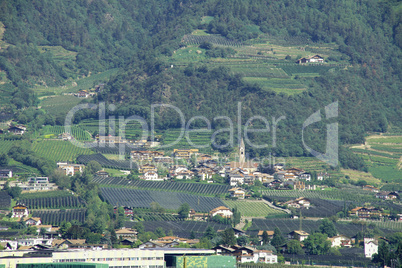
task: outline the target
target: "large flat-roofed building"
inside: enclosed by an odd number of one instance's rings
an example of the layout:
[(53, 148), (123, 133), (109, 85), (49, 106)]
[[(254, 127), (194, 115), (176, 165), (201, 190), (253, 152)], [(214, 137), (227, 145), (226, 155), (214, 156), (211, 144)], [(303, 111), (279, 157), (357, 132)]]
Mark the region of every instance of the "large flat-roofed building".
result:
[(40, 251), (5, 251), (0, 252), (0, 264), (4, 264), (6, 268), (17, 268), (17, 264), (40, 263), (74, 263), (78, 262), (89, 263), (107, 264), (111, 268), (129, 267), (132, 268), (164, 268), (164, 251), (160, 250), (147, 250), (135, 248), (131, 249), (121, 249), (99, 250), (75, 250), (53, 251), (46, 250)]

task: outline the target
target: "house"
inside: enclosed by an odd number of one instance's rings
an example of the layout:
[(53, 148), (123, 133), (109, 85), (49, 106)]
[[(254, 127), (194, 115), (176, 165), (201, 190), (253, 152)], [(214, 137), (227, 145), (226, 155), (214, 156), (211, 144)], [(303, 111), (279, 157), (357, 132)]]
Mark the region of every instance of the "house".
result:
[(232, 227), (234, 228), (232, 228), (233, 230), (236, 238), (237, 238), (241, 236), (246, 236), (246, 232), (240, 229)]
[(215, 215), (219, 215), (224, 218), (231, 218), (233, 214), (233, 213), (229, 208), (222, 206), (220, 206), (210, 211), (210, 217), (214, 217)]
[(349, 213), (350, 216), (356, 216), (362, 219), (375, 218), (376, 218), (382, 217), (389, 214), (384, 214), (382, 210), (374, 207), (356, 207), (356, 208), (351, 210)]
[(158, 177), (158, 173), (157, 173), (153, 171), (149, 171), (147, 172), (141, 177), (140, 178), (140, 179), (152, 181), (162, 181), (165, 179)]
[(242, 189), (237, 187), (238, 188), (233, 188), (229, 190), (230, 195), (232, 198), (243, 199), (245, 198), (245, 190)]
[(213, 248), (217, 255), (232, 256), (236, 257), (236, 261), (239, 263), (277, 263), (277, 257), (272, 251), (264, 250), (257, 250), (253, 248), (245, 246), (241, 247), (239, 246), (225, 247), (220, 245)]
[(364, 253), (366, 258), (372, 258), (373, 254), (377, 254), (378, 252), (378, 241), (373, 238), (364, 238)]
[(189, 214), (189, 216), (188, 217), (193, 220), (205, 220), (209, 217), (204, 213), (196, 213), (194, 209), (190, 209)]
[(303, 173), (299, 174), (299, 178), (300, 180), (311, 181), (311, 175), (310, 173), (302, 172)]
[(13, 126), (8, 129), (8, 132), (13, 134), (16, 135), (23, 135), (25, 132), (27, 128), (25, 126), (21, 125), (16, 125), (18, 126)]
[(399, 198), (399, 194), (395, 192), (393, 192), (381, 191), (376, 194), (376, 198), (379, 198), (385, 200), (395, 200)]
[(25, 222), (26, 225), (35, 226), (41, 225), (41, 218), (37, 217), (34, 217), (27, 219)]
[(229, 174), (229, 182), (230, 186), (238, 186), (244, 184), (244, 176), (240, 174)]
[(103, 91), (105, 84), (103, 83), (101, 83), (95, 86), (95, 92), (98, 92), (96, 93)]
[(62, 249), (66, 249), (71, 247), (75, 247), (79, 245), (83, 246), (85, 244), (86, 240), (84, 239), (56, 239), (52, 241), (51, 244), (53, 248)]
[(131, 229), (125, 228), (123, 228), (116, 231), (116, 235), (118, 239), (136, 239), (137, 235), (137, 232)]
[(379, 189), (373, 186), (369, 185), (366, 185), (362, 187), (363, 189), (364, 190), (365, 190), (377, 193), (380, 191)]
[(323, 57), (322, 57), (319, 55), (315, 55), (313, 56), (305, 58), (306, 57), (304, 57), (297, 60), (296, 63), (300, 64), (307, 63), (323, 63), (324, 61)]
[(267, 232), (269, 239), (272, 239), (274, 234), (274, 231), (272, 231), (266, 230), (268, 231), (263, 230), (259, 230), (257, 234), (258, 237), (261, 242), (263, 238), (263, 233), (266, 232)]
[(187, 170), (182, 170), (178, 172), (176, 172), (173, 176), (177, 179), (191, 179), (195, 176), (194, 172), (190, 171), (186, 169)]
[(81, 90), (77, 93), (74, 93), (74, 97), (75, 96), (79, 98), (87, 98), (91, 95), (90, 94), (87, 90)]
[(330, 177), (330, 175), (326, 172), (321, 172), (317, 174), (317, 180), (321, 181), (325, 179), (329, 179)]
[(85, 167), (85, 165), (77, 164), (70, 164), (66, 162), (58, 162), (57, 165), (59, 169), (64, 170), (66, 176), (73, 176), (78, 173), (82, 173)]
[(300, 208), (304, 208), (308, 209), (310, 207), (311, 201), (308, 199), (304, 197), (300, 197), (294, 200), (291, 200), (284, 203), (282, 204), (289, 206), (287, 207)]
[(135, 161), (151, 161), (156, 157), (162, 157), (164, 156), (164, 152), (154, 151), (131, 151), (131, 159)]
[(54, 190), (58, 188), (58, 186), (54, 183), (50, 183), (48, 177), (32, 177), (28, 179), (27, 183), (22, 183), (18, 185), (23, 191), (43, 191)]
[(96, 172), (95, 175), (96, 177), (107, 178), (109, 177), (109, 173), (103, 170), (100, 170)]
[(294, 239), (300, 241), (300, 242), (306, 239), (309, 235), (310, 234), (306, 232), (301, 230), (295, 230), (293, 231), (288, 234), (288, 238), (290, 239)]
[(339, 235), (331, 238), (328, 238), (331, 243), (331, 247), (352, 247), (352, 239), (349, 237), (343, 235)]
[(24, 205), (20, 204), (18, 204), (12, 208), (12, 218), (16, 218), (14, 217), (20, 218), (27, 217), (29, 214), (28, 208)]
[(69, 141), (73, 139), (73, 136), (69, 133), (63, 133), (59, 135), (58, 134), (58, 138), (63, 140), (65, 141)]
[[(124, 211), (124, 215), (130, 217), (128, 216), (133, 216), (133, 212), (132, 208), (128, 207), (123, 207)], [(118, 209), (119, 208), (115, 206), (114, 209), (114, 213), (117, 213)]]
[(176, 241), (162, 242), (149, 241), (144, 243), (139, 246), (140, 249), (159, 248), (172, 248), (179, 245), (179, 242)]
[(138, 171), (140, 172), (138, 173), (142, 173), (144, 174), (148, 172), (157, 172), (157, 170), (156, 166), (149, 164), (144, 164), (146, 165), (139, 166)]
[(173, 152), (173, 156), (174, 158), (185, 159), (191, 159), (189, 158), (193, 155), (197, 155), (199, 151), (198, 149), (174, 149)]
[(13, 173), (11, 169), (0, 169), (0, 178), (9, 178), (13, 177)]

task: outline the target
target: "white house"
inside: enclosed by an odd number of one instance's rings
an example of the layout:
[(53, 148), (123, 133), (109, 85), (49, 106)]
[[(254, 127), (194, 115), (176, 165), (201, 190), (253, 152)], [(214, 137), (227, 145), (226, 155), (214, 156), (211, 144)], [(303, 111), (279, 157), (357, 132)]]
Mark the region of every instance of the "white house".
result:
[(0, 172), (0, 178), (9, 178), (13, 177), (13, 173), (11, 169), (1, 169)]
[(26, 225), (35, 226), (41, 225), (41, 218), (37, 217), (33, 217), (31, 218), (30, 218), (27, 220), (25, 222)]
[(233, 214), (233, 213), (229, 208), (222, 206), (220, 206), (210, 211), (210, 216), (213, 217), (216, 215), (219, 215), (223, 217), (224, 218), (231, 218)]
[(229, 178), (230, 186), (236, 186), (244, 184), (244, 176), (243, 176), (239, 174), (232, 174), (228, 176), (230, 177)]
[(18, 217), (19, 218), (27, 217), (29, 214), (28, 208), (26, 206), (18, 204), (12, 208), (12, 218)]
[(372, 258), (373, 254), (378, 253), (378, 241), (377, 241), (373, 238), (364, 238), (364, 249), (365, 257), (368, 258)]
[(327, 238), (329, 239), (331, 243), (331, 247), (350, 247), (352, 246), (351, 241), (352, 241), (351, 238), (348, 237), (343, 235), (339, 235), (331, 238)]
[(82, 173), (85, 166), (84, 165), (76, 164), (70, 164), (66, 162), (58, 162), (57, 164), (58, 168), (63, 170), (65, 171), (65, 175), (69, 176), (73, 176), (77, 173)]
[(164, 178), (159, 178), (157, 173), (153, 171), (148, 171), (150, 172), (146, 172), (142, 177), (142, 179), (146, 180), (155, 181), (162, 181), (163, 179)]
[(300, 241), (300, 242), (306, 239), (309, 235), (310, 234), (306, 232), (301, 230), (296, 230), (289, 233), (288, 238), (290, 239), (294, 239)]

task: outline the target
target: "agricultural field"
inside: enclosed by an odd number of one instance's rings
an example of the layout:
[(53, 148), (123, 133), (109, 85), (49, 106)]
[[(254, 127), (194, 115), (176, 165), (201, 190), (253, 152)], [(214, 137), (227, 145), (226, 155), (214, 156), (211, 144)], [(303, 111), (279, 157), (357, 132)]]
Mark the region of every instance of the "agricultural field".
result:
[(77, 147), (68, 141), (56, 140), (44, 140), (42, 141), (35, 141), (32, 147), (33, 151), (37, 153), (37, 154), (46, 158), (53, 161), (68, 161), (70, 162), (75, 161), (78, 156), (85, 155), (89, 155), (95, 153), (89, 149)]
[(24, 199), (20, 199), (20, 202), (24, 204), (30, 209), (56, 209), (79, 208), (83, 206), (83, 205), (79, 198), (74, 196), (70, 196), (66, 197), (48, 197), (38, 198)]
[(82, 100), (83, 99), (72, 96), (66, 95), (67, 96), (61, 95), (53, 95), (43, 99), (40, 104), (40, 108), (44, 110), (48, 113), (52, 115), (65, 115), (75, 106), (79, 104)]
[(1, 191), (0, 194), (0, 208), (2, 209), (6, 209), (10, 208), (11, 204), (11, 196), (6, 193), (5, 191)]
[(55, 197), (53, 198), (62, 197), (68, 197), (73, 196), (70, 192), (62, 190), (57, 190), (55, 191), (48, 191), (38, 192), (28, 193), (24, 193), (20, 195), (19, 199), (27, 199), (46, 198), (50, 198)]
[(0, 153), (8, 153), (9, 149), (11, 149), (12, 146), (15, 141), (5, 140), (0, 140)]
[(149, 213), (145, 213), (141, 214), (141, 218), (145, 221), (182, 221), (182, 220), (177, 214), (173, 215), (171, 214), (155, 213), (147, 212)]
[[(207, 145), (211, 144), (211, 137), (214, 131), (207, 131), (203, 132), (201, 131), (199, 132), (194, 130), (194, 132), (188, 132), (190, 133), (185, 132), (183, 136), (174, 147), (177, 148), (184, 148), (182, 149), (194, 148), (193, 144), (197, 146)], [(181, 133), (182, 129), (169, 129), (160, 134), (162, 135), (164, 145), (173, 144), (179, 137)], [(201, 153), (202, 152), (209, 153), (213, 153), (209, 145), (207, 148), (203, 148), (199, 149)], [(187, 134), (189, 138), (189, 142), (186, 136)]]
[(33, 212), (32, 216), (35, 217), (40, 217), (43, 225), (50, 225), (59, 226), (61, 222), (65, 221), (73, 223), (75, 222), (80, 223), (84, 223), (85, 219), (86, 212), (85, 209), (70, 209), (66, 210), (37, 210)]
[[(64, 126), (53, 126), (47, 125), (43, 127), (42, 127), (40, 131), (40, 136), (46, 139), (57, 139), (59, 135), (66, 132), (66, 130)], [(72, 126), (71, 129), (71, 134), (76, 140), (81, 141), (91, 141), (92, 139), (91, 134), (77, 126)]]
[(110, 160), (101, 154), (98, 153), (96, 154), (81, 155), (77, 157), (77, 162), (83, 164), (87, 164), (91, 161), (95, 161), (97, 162), (103, 167), (115, 169), (123, 169), (127, 170), (136, 169), (137, 167), (135, 163), (131, 161), (127, 160)]
[(125, 188), (129, 188), (151, 190), (164, 191), (179, 192), (202, 195), (211, 196), (219, 195), (228, 193), (230, 186), (228, 185), (209, 184), (197, 183), (168, 182), (147, 181), (143, 180), (136, 180), (132, 181), (124, 178), (110, 178), (94, 177), (93, 182), (102, 186), (120, 186)]
[(220, 35), (210, 34), (203, 35), (199, 34), (197, 35), (184, 35), (181, 42), (187, 45), (199, 45), (204, 42), (207, 42), (217, 46), (224, 46), (239, 47), (243, 45), (240, 41), (232, 40), (231, 40)]
[[(259, 230), (274, 230), (275, 228), (279, 228), (282, 234), (285, 236), (289, 233), (294, 230), (299, 230), (300, 224), (300, 219), (253, 219), (253, 225), (248, 229), (247, 233), (251, 235), (256, 233)], [(367, 225), (362, 226), (361, 224), (355, 224), (348, 222), (341, 222), (339, 221), (334, 224), (339, 233), (350, 237), (354, 236), (363, 229), (368, 228)], [(319, 229), (320, 221), (310, 220), (302, 220), (302, 230), (303, 230), (311, 234), (312, 233)], [(392, 233), (393, 231), (388, 229), (384, 229), (380, 228), (384, 233)]]
[(383, 229), (387, 229), (394, 230), (400, 232), (402, 231), (402, 222), (400, 221), (374, 221), (374, 224), (380, 228)]
[[(210, 226), (216, 231), (225, 229), (231, 226), (229, 225), (221, 224), (214, 222), (187, 221), (176, 222), (168, 221), (144, 221), (143, 224), (146, 232), (150, 231), (154, 232), (156, 228), (161, 227), (164, 229), (165, 233), (168, 233), (171, 229), (175, 236), (184, 237), (190, 237), (193, 232), (197, 238), (201, 238), (204, 234), (207, 228)], [(136, 222), (125, 222), (125, 227), (130, 228), (134, 226)]]
[(276, 209), (274, 209), (265, 204), (264, 202), (260, 201), (254, 201), (224, 200), (224, 203), (231, 209), (237, 207), (243, 217), (261, 217), (282, 215), (286, 218), (286, 213)]
[(353, 152), (360, 155), (365, 161), (369, 169), (369, 172), (376, 178), (384, 182), (398, 182), (402, 176), (402, 135), (386, 134), (379, 135), (375, 134), (367, 137), (365, 144), (359, 145), (355, 145), (350, 147)]
[(304, 191), (292, 190), (263, 190), (262, 192), (263, 196), (267, 196), (267, 198), (271, 199), (275, 199), (275, 197), (286, 197), (295, 198), (302, 197), (311, 198), (326, 199), (335, 200), (350, 201), (361, 202), (368, 201), (366, 202), (375, 201), (379, 201), (376, 199), (374, 194), (368, 191), (365, 191), (358, 187), (351, 187), (349, 188), (343, 188), (341, 189), (333, 188), (326, 190), (308, 190)]
[(217, 207), (225, 205), (220, 198), (213, 197), (209, 197), (193, 195), (182, 193), (158, 191), (141, 190), (118, 188), (101, 188), (101, 195), (110, 205), (126, 206), (136, 208), (150, 208), (151, 202), (156, 202), (166, 209), (171, 210), (176, 210), (184, 203), (188, 203), (192, 209), (193, 209), (197, 212), (208, 212)]

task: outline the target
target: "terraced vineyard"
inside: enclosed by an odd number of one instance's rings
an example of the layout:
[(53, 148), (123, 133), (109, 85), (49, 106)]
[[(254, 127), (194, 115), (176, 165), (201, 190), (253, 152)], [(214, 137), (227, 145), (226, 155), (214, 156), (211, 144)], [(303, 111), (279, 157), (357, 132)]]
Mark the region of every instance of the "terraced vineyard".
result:
[(240, 212), (242, 216), (247, 217), (256, 217), (277, 216), (282, 216), (286, 217), (287, 215), (285, 212), (271, 208), (263, 202), (261, 201), (252, 202), (246, 201), (242, 201), (224, 200), (224, 202), (228, 207), (232, 209), (236, 207)]
[(102, 167), (118, 169), (128, 169), (128, 170), (137, 168), (137, 165), (133, 162), (126, 160), (110, 160), (101, 154), (97, 154), (85, 155), (81, 155), (77, 157), (77, 162), (83, 164), (87, 164), (91, 161), (95, 161), (99, 163)]
[(182, 221), (182, 219), (177, 215), (168, 214), (154, 213), (146, 213), (142, 214), (143, 221)]
[(0, 153), (6, 153), (10, 150), (13, 145), (14, 141), (4, 140), (0, 140)]
[[(252, 226), (248, 230), (247, 234), (255, 234), (259, 230), (274, 230), (276, 227), (280, 229), (282, 234), (285, 236), (292, 231), (299, 230), (300, 223), (299, 219), (253, 219)], [(335, 226), (339, 233), (350, 237), (354, 236), (358, 232), (362, 230), (362, 225), (343, 222), (338, 221)], [(319, 229), (320, 221), (306, 220), (302, 220), (302, 229), (310, 234), (314, 232)], [(392, 233), (392, 230), (384, 229), (380, 229), (385, 233)]]
[(20, 202), (24, 204), (30, 209), (55, 209), (78, 208), (82, 206), (82, 202), (80, 201), (78, 197), (72, 196), (69, 196), (65, 197), (45, 197), (39, 198), (21, 199)]
[[(45, 138), (58, 138), (58, 135), (66, 132), (65, 127), (63, 126), (53, 126), (47, 125), (42, 128), (40, 132), (44, 137)], [(84, 130), (79, 127), (75, 126), (71, 126), (71, 134), (76, 140), (83, 141), (88, 141), (92, 140), (92, 138), (90, 134)]]
[[(160, 227), (164, 229), (165, 233), (167, 233), (171, 230), (175, 236), (184, 237), (190, 237), (193, 232), (197, 238), (201, 238), (204, 234), (207, 228), (210, 226), (216, 231), (225, 229), (231, 226), (212, 222), (185, 221), (180, 222), (164, 221), (144, 221), (143, 224), (146, 231), (155, 231), (156, 228)], [(125, 222), (125, 227), (130, 228), (135, 225), (135, 222)]]
[(164, 191), (181, 192), (196, 194), (208, 195), (213, 196), (219, 194), (226, 194), (231, 187), (228, 185), (207, 184), (195, 183), (170, 182), (163, 182), (149, 181), (139, 180), (131, 181), (127, 179), (123, 178), (109, 178), (95, 177), (92, 182), (102, 185), (106, 185), (110, 186), (115, 185), (123, 186), (126, 188), (144, 189)]
[(101, 194), (104, 200), (105, 200), (110, 204), (116, 206), (124, 206), (136, 208), (151, 208), (150, 204), (153, 202), (159, 203), (163, 208), (171, 210), (176, 210), (184, 203), (188, 203), (192, 209), (198, 212), (208, 212), (217, 207), (221, 206), (225, 206), (221, 199), (213, 197), (207, 197), (187, 194), (174, 192), (153, 191), (143, 190), (112, 188), (101, 188)]
[(95, 153), (89, 149), (83, 148), (78, 147), (67, 141), (57, 140), (44, 140), (42, 141), (38, 141), (33, 144), (32, 149), (41, 156), (42, 156), (53, 161), (68, 161), (70, 162), (75, 161), (78, 156), (83, 155), (89, 155)]
[(220, 35), (184, 35), (183, 40), (182, 38), (182, 43), (192, 45), (198, 45), (204, 42), (208, 42), (214, 44), (214, 45), (225, 46), (231, 46), (238, 47), (242, 45), (242, 43), (238, 41), (228, 39)]
[(42, 222), (42, 224), (49, 225), (53, 225), (58, 226), (61, 222), (65, 221), (69, 222), (73, 222), (75, 221), (79, 223), (84, 223), (86, 211), (83, 209), (71, 209), (69, 210), (62, 210), (58, 211), (50, 210), (42, 210), (34, 211), (33, 213), (33, 217), (40, 217)]

